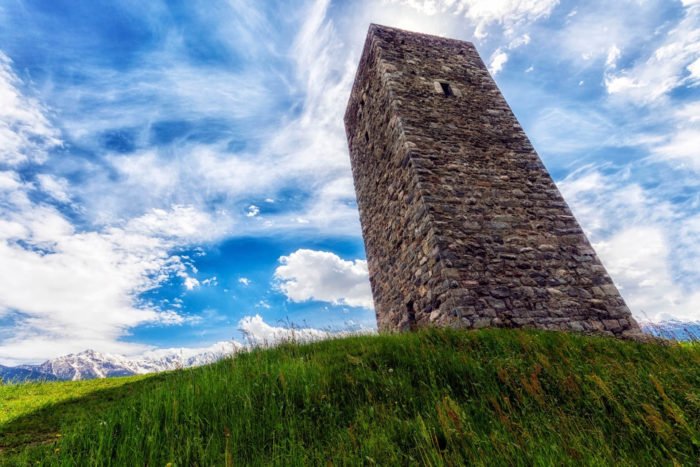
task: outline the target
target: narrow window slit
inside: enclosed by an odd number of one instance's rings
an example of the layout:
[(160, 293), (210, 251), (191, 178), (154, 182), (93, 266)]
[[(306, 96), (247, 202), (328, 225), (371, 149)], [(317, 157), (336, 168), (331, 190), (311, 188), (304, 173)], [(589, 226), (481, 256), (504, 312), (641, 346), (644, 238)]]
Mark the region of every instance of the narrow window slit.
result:
[(415, 317), (414, 300), (409, 300), (406, 305), (407, 317), (409, 324), (410, 328), (413, 329), (415, 325)]
[(369, 136), (368, 132), (365, 132), (365, 141), (368, 142), (369, 142)]
[(449, 83), (441, 82), (440, 81), (440, 85), (442, 88), (444, 95), (448, 97), (453, 96), (454, 96), (454, 93)]

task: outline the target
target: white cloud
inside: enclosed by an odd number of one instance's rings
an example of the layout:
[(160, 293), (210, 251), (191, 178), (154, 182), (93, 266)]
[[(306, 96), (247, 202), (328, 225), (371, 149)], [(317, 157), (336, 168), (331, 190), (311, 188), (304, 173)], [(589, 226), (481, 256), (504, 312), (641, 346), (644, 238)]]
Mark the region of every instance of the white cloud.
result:
[(641, 2), (635, 0), (614, 2), (603, 0), (591, 0), (581, 4), (567, 17), (562, 26), (551, 31), (546, 40), (554, 47), (553, 53), (562, 58), (568, 56), (575, 67), (599, 66), (607, 59), (613, 46), (620, 50), (638, 47), (642, 44), (647, 48), (649, 41), (655, 41), (655, 36), (651, 33), (658, 25), (660, 1), (652, 0)]
[(302, 342), (309, 342), (332, 338), (371, 334), (375, 334), (377, 330), (373, 329), (360, 327), (354, 330), (346, 330), (338, 331), (296, 326), (292, 323), (286, 323), (282, 326), (273, 326), (265, 322), (260, 315), (256, 314), (255, 316), (247, 316), (240, 320), (238, 324), (239, 329), (244, 335), (249, 344), (256, 346), (273, 346), (280, 343), (289, 341)]
[(523, 34), (523, 35), (516, 38), (511, 41), (507, 46), (509, 50), (512, 50), (521, 46), (529, 44), (531, 39), (529, 34)]
[(201, 212), (192, 206), (180, 205), (172, 205), (167, 209), (153, 208), (140, 216), (129, 220), (121, 227), (106, 229), (109, 234), (122, 232), (137, 237), (157, 239), (167, 248), (174, 247), (180, 244), (189, 244), (206, 241), (219, 237), (223, 234), (216, 226), (220, 221), (207, 213)]
[(205, 347), (181, 347), (161, 348), (151, 349), (129, 357), (134, 359), (135, 357), (149, 359), (158, 359), (175, 355), (179, 356), (184, 361), (198, 355), (209, 353), (220, 355), (228, 355), (237, 353), (243, 349), (243, 345), (233, 340), (228, 341), (220, 341)]
[[(700, 29), (697, 25), (700, 21), (700, 5), (690, 5), (686, 8), (684, 18), (672, 29), (665, 36), (662, 42), (646, 57), (637, 61), (631, 68), (621, 70), (617, 73), (606, 73), (605, 84), (609, 93), (642, 105), (651, 103), (662, 99), (672, 90), (682, 85), (696, 83), (700, 77), (695, 75), (692, 71), (696, 61), (700, 59)], [(691, 72), (688, 77), (687, 71)]]
[(492, 56), (489, 66), (489, 70), (494, 76), (500, 72), (508, 59), (508, 55), (499, 48)]
[(681, 168), (685, 168), (700, 174), (700, 125), (695, 125), (695, 128), (687, 128), (672, 134), (666, 142), (653, 148), (653, 154), (659, 158), (678, 164)]
[(507, 35), (512, 35), (516, 27), (532, 22), (542, 18), (548, 17), (560, 0), (393, 0), (393, 3), (399, 3), (410, 7), (426, 15), (434, 15), (439, 12), (461, 14), (473, 21), (475, 27), (474, 36), (480, 39), (487, 36), (486, 28), (495, 23), (503, 26)]
[(254, 217), (258, 215), (260, 211), (260, 210), (257, 206), (253, 205), (251, 205), (248, 207), (248, 211), (246, 214), (247, 217)]
[(456, 3), (456, 8), (466, 10), (465, 15), (477, 22), (476, 37), (483, 37), (487, 34), (483, 31), (491, 23), (500, 23), (506, 28), (506, 32), (512, 31), (514, 27), (523, 23), (532, 22), (548, 16), (560, 0), (459, 0), (455, 2), (446, 0), (446, 3)]
[(700, 80), (700, 58), (699, 58), (685, 68), (691, 73), (691, 78), (696, 80)]
[(693, 320), (700, 319), (700, 291), (683, 290), (673, 279), (669, 261), (670, 257), (669, 242), (662, 228), (637, 226), (616, 233), (606, 240), (593, 245), (604, 261), (610, 273), (619, 285), (628, 305), (639, 318), (647, 318), (653, 321), (670, 319)]
[[(55, 208), (31, 204), (20, 210), (4, 212), (0, 226), (0, 277), (0, 314), (15, 319), (14, 334), (0, 342), (0, 358), (20, 358), (33, 359), (92, 348), (113, 352), (133, 350), (134, 345), (118, 342), (129, 328), (146, 323), (169, 325), (183, 323), (186, 318), (171, 310), (163, 310), (138, 300), (139, 294), (158, 286), (173, 275), (183, 275), (185, 267), (180, 258), (169, 253), (174, 247), (184, 246), (199, 238), (182, 234), (177, 207), (162, 216), (172, 219), (174, 225), (168, 225), (151, 213), (129, 222), (124, 227), (111, 227), (101, 231), (78, 232)], [(192, 289), (199, 283), (195, 278), (185, 277), (185, 287)]]
[(201, 285), (206, 286), (214, 286), (218, 285), (218, 281), (216, 276), (209, 278), (202, 281), (201, 280)]
[(188, 276), (186, 276), (184, 281), (184, 285), (186, 289), (191, 291), (200, 286), (200, 282), (195, 278)]
[(272, 326), (264, 322), (261, 316), (256, 314), (255, 316), (246, 316), (238, 323), (239, 329), (252, 344), (257, 345), (271, 346), (281, 342), (293, 340), (299, 342), (306, 342), (324, 339), (334, 336), (332, 332), (309, 328), (298, 328), (290, 327)]
[(621, 55), (621, 51), (616, 45), (612, 45), (609, 50), (607, 56), (605, 64), (607, 68), (612, 69), (616, 68), (616, 64)]
[(247, 287), (250, 283), (250, 281), (248, 278), (242, 277), (238, 279), (238, 282), (242, 284)]
[(288, 256), (284, 256), (279, 259), (281, 265), (275, 270), (275, 277), (279, 281), (279, 289), (291, 300), (297, 302), (309, 300), (316, 300), (369, 308), (373, 308), (373, 300), (369, 284), (367, 262), (363, 260), (347, 261), (330, 252), (299, 249)]
[(40, 174), (36, 176), (42, 190), (58, 201), (65, 203), (70, 202), (70, 196), (68, 193), (68, 184), (67, 180), (48, 174)]
[(21, 188), (22, 184), (20, 181), (17, 173), (13, 171), (5, 170), (7, 171), (0, 171), (0, 190), (4, 191), (8, 193)]
[(43, 162), (46, 158), (48, 149), (59, 144), (58, 132), (50, 123), (45, 115), (46, 109), (36, 100), (24, 95), (20, 89), (24, 85), (12, 69), (12, 61), (0, 50), (0, 163), (14, 165), (27, 161)]

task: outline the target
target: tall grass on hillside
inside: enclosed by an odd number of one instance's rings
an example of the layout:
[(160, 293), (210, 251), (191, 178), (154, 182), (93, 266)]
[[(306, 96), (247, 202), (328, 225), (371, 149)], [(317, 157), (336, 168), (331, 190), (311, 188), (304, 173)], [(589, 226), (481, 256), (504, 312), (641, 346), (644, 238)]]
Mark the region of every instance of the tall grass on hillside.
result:
[[(6, 446), (1, 461), (10, 465), (128, 465), (207, 465), (410, 464), (443, 465), (483, 464), (493, 465), (610, 464), (696, 464), (700, 456), (700, 345), (626, 342), (554, 332), (503, 330), (458, 331), (431, 330), (408, 334), (354, 337), (300, 345), (290, 343), (274, 349), (254, 350), (209, 366), (157, 375), (91, 395), (99, 400), (113, 397), (113, 403), (93, 410), (89, 417), (69, 418), (55, 426), (59, 437), (48, 443)], [(28, 413), (1, 425), (0, 437), (14, 433), (17, 427), (28, 426), (42, 414)], [(52, 406), (54, 413), (68, 413), (87, 401), (84, 397)]]

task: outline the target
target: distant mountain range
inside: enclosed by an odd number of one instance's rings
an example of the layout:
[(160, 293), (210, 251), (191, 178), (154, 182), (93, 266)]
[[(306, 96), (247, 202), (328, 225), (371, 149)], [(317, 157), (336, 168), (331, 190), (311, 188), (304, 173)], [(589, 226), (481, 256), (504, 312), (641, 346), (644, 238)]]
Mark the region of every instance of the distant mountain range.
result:
[[(38, 381), (60, 381), (77, 380), (151, 373), (202, 365), (213, 362), (240, 350), (244, 346), (234, 341), (217, 343), (210, 347), (197, 349), (186, 348), (178, 349), (163, 349), (149, 352), (134, 358), (111, 354), (103, 354), (93, 350), (89, 350), (52, 359), (38, 365), (22, 365), (14, 367), (0, 366), (0, 377), (5, 382)], [(675, 321), (667, 321), (656, 323), (648, 321), (640, 321), (640, 326), (645, 333), (670, 339), (683, 340), (700, 340), (700, 321), (689, 322)]]
[(643, 332), (659, 337), (681, 341), (700, 341), (700, 321), (686, 321), (671, 320), (662, 322), (638, 321)]
[(54, 375), (42, 373), (33, 369), (28, 369), (25, 367), (11, 367), (0, 365), (0, 377), (4, 382), (23, 381), (35, 381), (39, 380), (50, 381), (56, 381), (57, 379)]
[(93, 350), (89, 350), (52, 359), (38, 365), (22, 365), (14, 367), (0, 366), (0, 377), (5, 382), (38, 381), (62, 381), (77, 380), (151, 373), (202, 365), (216, 361), (241, 349), (241, 345), (232, 341), (218, 343), (208, 348), (196, 349), (166, 349), (149, 352), (136, 358), (131, 358), (121, 355), (103, 354)]

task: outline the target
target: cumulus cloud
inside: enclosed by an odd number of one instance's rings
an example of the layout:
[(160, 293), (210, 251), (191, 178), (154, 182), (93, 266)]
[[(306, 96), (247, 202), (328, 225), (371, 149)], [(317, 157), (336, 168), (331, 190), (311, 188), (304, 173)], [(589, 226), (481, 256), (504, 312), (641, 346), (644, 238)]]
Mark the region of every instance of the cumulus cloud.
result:
[(251, 205), (248, 207), (248, 211), (246, 214), (247, 217), (254, 217), (258, 215), (260, 211), (260, 210), (257, 206), (253, 205)]
[(200, 282), (195, 278), (188, 276), (187, 275), (184, 279), (184, 285), (186, 289), (191, 291), (200, 286)]
[(249, 279), (245, 277), (242, 277), (238, 279), (238, 282), (242, 284), (247, 287), (250, 283), (250, 281)]
[(369, 284), (367, 262), (363, 260), (346, 261), (331, 252), (300, 249), (287, 256), (283, 256), (279, 260), (281, 264), (275, 271), (275, 277), (279, 282), (279, 289), (291, 300), (297, 302), (309, 300), (315, 300), (368, 308), (373, 308), (373, 300)]

